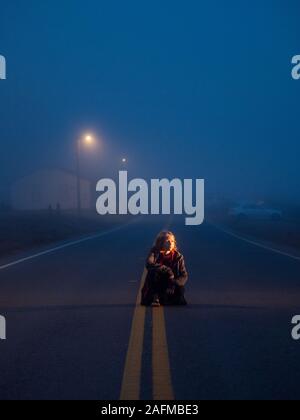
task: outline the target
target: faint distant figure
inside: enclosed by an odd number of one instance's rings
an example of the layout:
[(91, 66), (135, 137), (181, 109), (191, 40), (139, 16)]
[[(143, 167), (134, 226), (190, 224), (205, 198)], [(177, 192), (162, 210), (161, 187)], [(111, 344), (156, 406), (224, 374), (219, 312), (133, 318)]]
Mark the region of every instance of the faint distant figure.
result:
[(162, 231), (157, 238), (154, 247), (152, 248), (146, 261), (146, 267), (148, 272), (142, 294), (141, 305), (158, 307), (161, 305), (186, 305), (185, 292), (185, 285), (188, 279), (188, 274), (185, 265), (184, 257), (178, 252), (175, 235), (171, 232), (167, 231)]
[(48, 210), (49, 215), (52, 215), (53, 211), (52, 205), (50, 204), (49, 203)]
[(60, 215), (61, 213), (61, 207), (60, 203), (57, 203), (56, 207), (56, 211), (57, 215)]

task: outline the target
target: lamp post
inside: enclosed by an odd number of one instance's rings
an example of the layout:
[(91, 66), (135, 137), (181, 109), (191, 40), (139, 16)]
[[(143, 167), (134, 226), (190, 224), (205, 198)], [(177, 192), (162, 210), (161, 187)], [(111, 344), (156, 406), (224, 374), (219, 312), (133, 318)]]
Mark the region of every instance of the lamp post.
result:
[(82, 215), (81, 214), (82, 207), (81, 198), (81, 173), (80, 158), (81, 150), (83, 145), (87, 146), (91, 146), (94, 142), (94, 137), (88, 134), (77, 140), (76, 149), (76, 165), (77, 185), (77, 206), (78, 216)]

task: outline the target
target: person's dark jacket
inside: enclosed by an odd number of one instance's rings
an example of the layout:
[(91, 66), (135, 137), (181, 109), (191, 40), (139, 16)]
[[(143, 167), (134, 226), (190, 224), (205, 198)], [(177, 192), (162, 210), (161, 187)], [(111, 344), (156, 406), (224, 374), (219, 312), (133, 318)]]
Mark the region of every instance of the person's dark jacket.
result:
[(152, 270), (162, 271), (167, 271), (171, 268), (175, 278), (174, 281), (177, 286), (184, 287), (188, 279), (188, 274), (185, 265), (184, 257), (176, 250), (172, 262), (172, 264), (170, 268), (159, 264), (158, 261), (160, 256), (160, 252), (156, 248), (152, 248), (150, 252), (146, 261), (146, 267), (148, 271), (148, 276)]

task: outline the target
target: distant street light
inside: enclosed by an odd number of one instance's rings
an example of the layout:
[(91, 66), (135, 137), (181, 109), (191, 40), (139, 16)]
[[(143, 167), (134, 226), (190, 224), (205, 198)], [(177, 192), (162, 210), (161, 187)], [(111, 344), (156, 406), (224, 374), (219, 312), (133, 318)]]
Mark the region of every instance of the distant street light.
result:
[(93, 136), (89, 135), (87, 135), (84, 137), (84, 141), (87, 146), (90, 146), (94, 144), (94, 140)]
[(81, 214), (81, 206), (82, 208), (81, 201), (81, 177), (80, 156), (82, 147), (90, 147), (94, 145), (95, 143), (95, 139), (92, 135), (88, 134), (85, 135), (77, 140), (76, 151), (76, 159), (77, 187), (77, 207), (79, 217)]

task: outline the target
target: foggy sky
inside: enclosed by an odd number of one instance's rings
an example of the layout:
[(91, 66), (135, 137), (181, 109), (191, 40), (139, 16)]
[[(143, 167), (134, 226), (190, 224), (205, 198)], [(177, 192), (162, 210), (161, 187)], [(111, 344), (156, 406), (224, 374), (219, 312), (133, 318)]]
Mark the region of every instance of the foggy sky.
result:
[(250, 197), (262, 198), (271, 196), (299, 200), (300, 182), (299, 165), (300, 143), (299, 121), (300, 109), (300, 83), (291, 79), (291, 58), (300, 52), (299, 0), (262, 0), (242, 1), (238, 0), (140, 1), (65, 0), (61, 1), (13, 0), (0, 6), (0, 53), (7, 59), (7, 80), (0, 83), (1, 188), (9, 186), (12, 181), (41, 167), (75, 167), (74, 146), (76, 138), (86, 130), (97, 134), (101, 144), (97, 150), (84, 153), (83, 160), (84, 173), (95, 179), (112, 175), (121, 168), (120, 159), (127, 156), (129, 177), (158, 177), (205, 178), (207, 191), (221, 196)]

